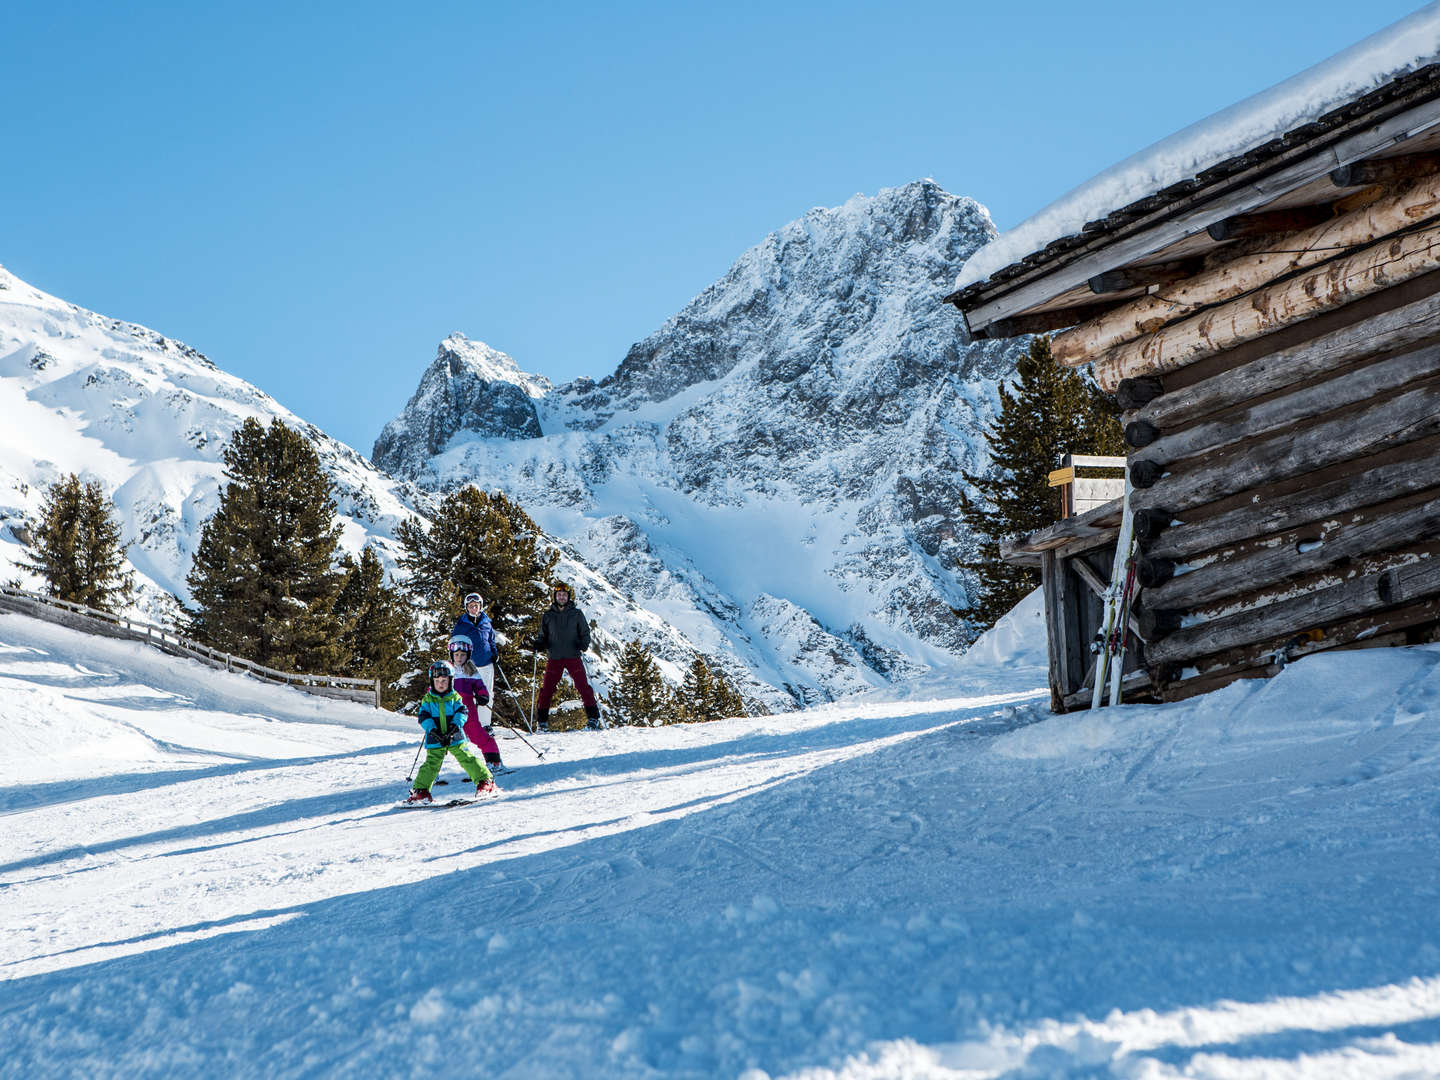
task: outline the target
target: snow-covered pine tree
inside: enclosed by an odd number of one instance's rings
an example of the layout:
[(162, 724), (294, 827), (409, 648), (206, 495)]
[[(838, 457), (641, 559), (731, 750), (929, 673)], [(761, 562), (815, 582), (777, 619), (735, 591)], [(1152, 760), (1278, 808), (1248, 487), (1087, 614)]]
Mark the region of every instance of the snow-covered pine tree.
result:
[(679, 706), (684, 722), (701, 722), (723, 718), (747, 715), (747, 707), (743, 699), (719, 670), (711, 666), (702, 655), (697, 654), (687, 670), (679, 692)]
[(222, 454), (227, 482), (216, 513), (205, 522), (187, 581), (196, 608), (189, 613), (189, 633), (207, 645), (283, 670), (330, 673), (342, 665), (341, 623), (334, 609), (342, 579), (334, 561), (340, 534), (332, 487), (311, 441), (276, 418), (266, 428), (250, 417), (234, 432)]
[(1051, 357), (1048, 337), (1035, 337), (1017, 366), (1017, 381), (1000, 389), (1001, 410), (985, 435), (991, 451), (992, 469), (984, 475), (963, 474), (979, 495), (975, 501), (963, 496), (959, 515), (964, 527), (981, 539), (977, 559), (962, 566), (976, 575), (979, 598), (972, 614), (980, 627), (988, 627), (1040, 583), (1038, 571), (1007, 565), (998, 559), (1001, 539), (1023, 535), (1052, 524), (1059, 516), (1059, 496), (1047, 481), (1064, 453), (1123, 455), (1126, 451), (1116, 405), (1079, 372), (1056, 364)]
[[(549, 602), (548, 581), (560, 555), (543, 544), (540, 529), (518, 503), (499, 492), (486, 492), (468, 485), (447, 500), (437, 522), (426, 525), (413, 518), (402, 523), (396, 533), (403, 549), (398, 561), (404, 576), (401, 584), (412, 606), (421, 612), (415, 645), (405, 654), (406, 670), (413, 673), (407, 690), (417, 699), (424, 691), (425, 670), (432, 659), (444, 658), (450, 631), (463, 609), (463, 596), (478, 590), (497, 634), (501, 665), (518, 698), (528, 702), (532, 667), (529, 653), (522, 651), (522, 641), (539, 630), (540, 618)], [(502, 682), (499, 692), (492, 688), (492, 706), (503, 723), (519, 723), (520, 715)]]
[(113, 613), (130, 602), (133, 592), (133, 575), (124, 569), (125, 551), (112, 503), (97, 482), (82, 483), (73, 472), (52, 484), (43, 497), (39, 519), (31, 523), (34, 560), (21, 563), (24, 568), (38, 573), (45, 579), (47, 592), (56, 598)]
[(649, 650), (636, 639), (624, 644), (619, 660), (618, 673), (614, 688), (605, 698), (606, 714), (614, 724), (657, 727), (675, 721), (676, 705), (673, 692), (666, 684)]
[(412, 616), (399, 589), (386, 583), (382, 563), (371, 546), (363, 548), (358, 564), (348, 553), (341, 560), (345, 576), (336, 605), (336, 612), (345, 625), (341, 638), (345, 654), (340, 673), (359, 678), (378, 678), (381, 683), (382, 704), (388, 708), (394, 707), (398, 689), (393, 685), (406, 670), (404, 658), (412, 626)]

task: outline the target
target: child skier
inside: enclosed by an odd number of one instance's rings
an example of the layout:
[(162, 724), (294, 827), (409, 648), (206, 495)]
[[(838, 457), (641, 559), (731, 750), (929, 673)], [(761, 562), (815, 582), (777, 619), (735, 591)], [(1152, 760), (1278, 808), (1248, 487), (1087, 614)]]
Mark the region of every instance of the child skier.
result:
[(476, 783), (477, 795), (486, 796), (499, 793), (489, 770), (466, 745), (464, 732), (461, 726), (465, 708), (460, 695), (452, 688), (453, 674), (449, 665), (443, 661), (435, 661), (429, 668), (429, 689), (422, 699), (417, 714), (418, 721), (425, 731), (426, 758), (416, 777), (415, 786), (405, 803), (431, 803), (430, 787), (438, 775), (442, 763), (447, 752), (454, 756), (470, 778)]
[(470, 642), (467, 638), (456, 636), (451, 639), (448, 646), (451, 666), (455, 672), (454, 687), (463, 700), (468, 715), (463, 725), (465, 733), (469, 740), (481, 749), (487, 767), (497, 775), (505, 771), (498, 745), (488, 727), (490, 695), (484, 678), (484, 672), (471, 661)]

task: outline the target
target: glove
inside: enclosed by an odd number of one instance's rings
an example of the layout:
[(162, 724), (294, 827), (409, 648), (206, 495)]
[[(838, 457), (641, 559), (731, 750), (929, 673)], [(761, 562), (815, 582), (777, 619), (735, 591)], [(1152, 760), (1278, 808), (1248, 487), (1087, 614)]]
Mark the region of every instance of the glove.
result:
[(475, 694), (475, 699), (480, 707), (485, 707), (489, 705), (491, 699), (488, 693), (482, 691)]
[(542, 651), (545, 647), (539, 635), (532, 635), (526, 642), (526, 647), (534, 652)]
[(438, 747), (446, 747), (450, 745), (451, 739), (451, 732), (447, 731), (441, 732), (438, 726), (429, 729), (427, 741)]

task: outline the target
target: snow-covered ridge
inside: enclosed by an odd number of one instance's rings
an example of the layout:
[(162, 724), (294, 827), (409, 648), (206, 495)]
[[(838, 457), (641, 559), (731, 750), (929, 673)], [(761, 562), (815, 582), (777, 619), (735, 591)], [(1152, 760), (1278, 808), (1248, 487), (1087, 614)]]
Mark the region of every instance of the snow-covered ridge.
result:
[(1256, 147), (1289, 130), (1309, 122), (1399, 76), (1440, 61), (1440, 3), (1433, 3), (1272, 87), (1205, 118), (1128, 157), (1058, 199), (979, 250), (965, 264), (953, 284), (956, 291), (980, 280), (1061, 238), (1079, 233), (1088, 223)]
[(162, 619), (172, 614), (168, 594), (189, 598), (184, 581), (201, 524), (217, 507), (224, 470), (219, 456), (230, 435), (247, 417), (266, 423), (276, 417), (310, 437), (335, 488), (345, 547), (353, 552), (373, 542), (387, 563), (397, 554), (393, 531), (406, 516), (427, 510), (431, 498), (411, 484), (381, 474), (364, 457), (301, 419), (258, 388), (220, 369), (197, 350), (147, 328), (97, 314), (42, 292), (0, 268), (0, 451), (0, 572), (34, 583), (15, 563), (25, 556), (17, 532), (38, 510), (45, 486), (71, 471), (113, 493), (130, 562), (139, 575), (141, 610)]
[(735, 673), (748, 671), (798, 704), (841, 696), (953, 660), (975, 631), (964, 617), (969, 587), (958, 565), (970, 556), (973, 542), (953, 526), (964, 471), (981, 472), (989, 459), (980, 431), (994, 414), (998, 383), (1012, 373), (1020, 343), (968, 342), (961, 320), (935, 300), (966, 255), (995, 234), (984, 207), (923, 180), (806, 213), (743, 253), (727, 273), (625, 354), (614, 372), (599, 381), (581, 379), (520, 402), (514, 383), (471, 370), (450, 337), (426, 370), (409, 405), (384, 429), (373, 450), (376, 463), (435, 492), (473, 481), (505, 489), (592, 566)]

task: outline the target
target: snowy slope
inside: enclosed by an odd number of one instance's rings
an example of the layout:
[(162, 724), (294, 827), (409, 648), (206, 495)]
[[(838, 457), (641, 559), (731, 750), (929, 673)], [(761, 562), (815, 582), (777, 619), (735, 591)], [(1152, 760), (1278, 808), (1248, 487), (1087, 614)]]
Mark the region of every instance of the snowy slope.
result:
[(355, 552), (372, 541), (388, 564), (395, 558), (394, 530), (405, 517), (428, 506), (429, 497), (411, 485), (381, 474), (361, 455), (300, 419), (261, 390), (223, 371), (197, 350), (140, 326), (96, 314), (37, 290), (0, 267), (0, 454), (0, 575), (34, 581), (15, 564), (26, 556), (15, 530), (37, 514), (45, 487), (71, 471), (113, 493), (131, 563), (140, 574), (141, 608), (162, 617), (169, 611), (168, 593), (188, 600), (185, 578), (201, 525), (217, 508), (223, 471), (219, 456), (231, 433), (250, 417), (266, 425), (276, 417), (310, 437), (336, 490), (345, 548)]
[(623, 593), (664, 618), (732, 673), (748, 672), (801, 704), (842, 697), (932, 667), (948, 666), (976, 631), (965, 615), (971, 596), (960, 563), (973, 556), (973, 540), (954, 527), (963, 471), (983, 471), (988, 459), (980, 431), (995, 413), (997, 382), (1011, 374), (1021, 343), (967, 342), (961, 320), (936, 300), (963, 259), (995, 233), (983, 206), (922, 181), (805, 214), (743, 254), (729, 272), (628, 353), (611, 376), (553, 387), (502, 353), (457, 334), (445, 339), (409, 404), (379, 435), (372, 455), (379, 466), (437, 492), (471, 481), (505, 489)]
[(1033, 597), (928, 699), (912, 684), (904, 700), (855, 699), (806, 712), (676, 729), (542, 736), (540, 764), (515, 740), (502, 741), (514, 773), (500, 802), (448, 811), (394, 809), (416, 742), (409, 722), (351, 705), (332, 705), (13, 616), (0, 617), (0, 817), (0, 1077), (419, 1076), (694, 1078), (1413, 1077), (1440, 1075), (1440, 647), (1310, 656), (1268, 682), (1237, 684), (1193, 703), (1049, 716)]
[(965, 263), (954, 283), (956, 291), (980, 280), (1061, 238), (1079, 233), (1088, 222), (1096, 221), (1117, 210), (1312, 121), (1402, 75), (1440, 61), (1440, 2), (1432, 2), (1405, 18), (1272, 87), (1185, 128), (1132, 155), (1074, 189), (987, 244)]

